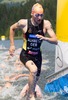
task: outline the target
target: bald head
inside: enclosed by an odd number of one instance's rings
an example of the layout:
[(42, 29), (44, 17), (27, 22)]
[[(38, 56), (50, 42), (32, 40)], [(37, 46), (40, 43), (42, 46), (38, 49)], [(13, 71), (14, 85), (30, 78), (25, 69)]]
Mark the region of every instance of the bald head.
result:
[(44, 11), (42, 5), (38, 3), (37, 3), (33, 5), (31, 14), (38, 13), (43, 13)]

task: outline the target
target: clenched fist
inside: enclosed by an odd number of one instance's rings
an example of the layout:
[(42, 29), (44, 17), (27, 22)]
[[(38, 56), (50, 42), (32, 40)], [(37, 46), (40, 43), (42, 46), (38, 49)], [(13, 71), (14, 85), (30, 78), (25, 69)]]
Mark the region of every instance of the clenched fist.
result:
[(9, 52), (12, 57), (13, 55), (15, 50), (15, 46), (13, 45), (11, 45), (9, 49)]

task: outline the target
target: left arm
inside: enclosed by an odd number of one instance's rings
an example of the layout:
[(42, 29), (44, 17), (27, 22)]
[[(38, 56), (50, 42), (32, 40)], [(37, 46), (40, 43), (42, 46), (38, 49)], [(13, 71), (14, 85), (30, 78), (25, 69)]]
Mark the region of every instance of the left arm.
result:
[(49, 36), (50, 37), (45, 37), (41, 35), (38, 35), (36, 36), (42, 40), (46, 40), (45, 41), (57, 43), (57, 38), (53, 30), (50, 22), (46, 20), (44, 20), (44, 31), (47, 30), (47, 32)]

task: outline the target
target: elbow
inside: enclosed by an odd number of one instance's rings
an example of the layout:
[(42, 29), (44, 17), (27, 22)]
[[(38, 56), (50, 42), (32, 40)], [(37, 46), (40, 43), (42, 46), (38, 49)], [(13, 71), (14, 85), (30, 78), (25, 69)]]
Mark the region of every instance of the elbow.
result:
[(15, 28), (12, 26), (14, 25), (10, 26), (10, 32), (13, 31), (15, 31)]
[(56, 43), (58, 43), (58, 40), (56, 36)]
[(12, 28), (14, 27), (10, 26), (10, 32), (14, 29)]
[(57, 36), (54, 40), (55, 44), (59, 43), (58, 42)]

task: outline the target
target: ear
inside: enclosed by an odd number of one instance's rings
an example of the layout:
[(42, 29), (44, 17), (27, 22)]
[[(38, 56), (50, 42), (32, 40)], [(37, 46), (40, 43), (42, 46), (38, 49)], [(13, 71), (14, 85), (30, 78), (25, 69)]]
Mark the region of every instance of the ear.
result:
[(34, 12), (33, 10), (31, 13), (31, 16), (33, 16)]

